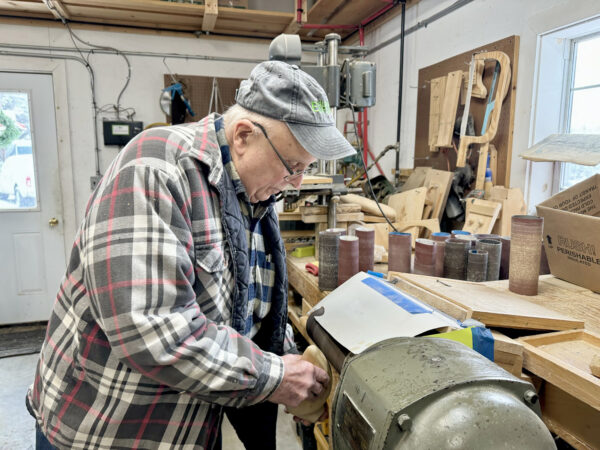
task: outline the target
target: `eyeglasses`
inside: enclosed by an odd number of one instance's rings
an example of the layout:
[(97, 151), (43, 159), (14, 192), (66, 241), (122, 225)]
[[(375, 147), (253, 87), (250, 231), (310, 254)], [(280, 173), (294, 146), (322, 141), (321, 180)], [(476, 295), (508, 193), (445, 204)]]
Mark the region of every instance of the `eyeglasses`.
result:
[(259, 128), (274, 151), (278, 158), (287, 170), (289, 175), (285, 176), (283, 180), (287, 182), (295, 180), (303, 176), (308, 173), (308, 168), (306, 169), (294, 171), (289, 165), (276, 148), (270, 139), (264, 127), (260, 124), (251, 120), (252, 124)]

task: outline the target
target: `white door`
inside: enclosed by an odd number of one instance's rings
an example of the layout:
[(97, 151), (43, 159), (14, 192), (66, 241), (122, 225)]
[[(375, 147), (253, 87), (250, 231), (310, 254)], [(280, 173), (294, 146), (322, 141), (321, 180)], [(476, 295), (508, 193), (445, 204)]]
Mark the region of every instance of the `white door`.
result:
[(58, 167), (57, 145), (52, 76), (43, 74), (0, 72), (0, 324), (21, 323), (48, 320), (50, 315), (60, 280), (66, 269), (65, 260), (63, 226)]

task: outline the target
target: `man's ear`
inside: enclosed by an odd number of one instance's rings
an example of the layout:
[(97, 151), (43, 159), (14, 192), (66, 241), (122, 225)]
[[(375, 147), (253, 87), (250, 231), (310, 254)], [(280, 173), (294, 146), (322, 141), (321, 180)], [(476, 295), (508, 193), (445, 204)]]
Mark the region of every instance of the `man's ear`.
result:
[(249, 142), (253, 134), (254, 126), (248, 119), (244, 119), (235, 123), (233, 133), (233, 140), (231, 148), (231, 151), (241, 156), (244, 153), (248, 151), (249, 147)]

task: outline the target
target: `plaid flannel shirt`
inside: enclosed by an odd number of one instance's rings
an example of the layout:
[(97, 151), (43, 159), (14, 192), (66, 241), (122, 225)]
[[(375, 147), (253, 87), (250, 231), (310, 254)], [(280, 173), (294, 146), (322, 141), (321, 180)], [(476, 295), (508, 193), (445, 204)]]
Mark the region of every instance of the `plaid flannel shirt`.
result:
[[(211, 448), (220, 426), (221, 405), (240, 407), (264, 401), (283, 380), (282, 358), (260, 349), (250, 338), (231, 329), (232, 299), (235, 284), (233, 266), (221, 220), (219, 197), (213, 185), (225, 175), (213, 115), (195, 123), (141, 132), (115, 159), (92, 196), (72, 250), (67, 272), (60, 286), (28, 400), (39, 425), (52, 444), (60, 448), (171, 448), (186, 449)], [(284, 350), (292, 345), (287, 332)]]

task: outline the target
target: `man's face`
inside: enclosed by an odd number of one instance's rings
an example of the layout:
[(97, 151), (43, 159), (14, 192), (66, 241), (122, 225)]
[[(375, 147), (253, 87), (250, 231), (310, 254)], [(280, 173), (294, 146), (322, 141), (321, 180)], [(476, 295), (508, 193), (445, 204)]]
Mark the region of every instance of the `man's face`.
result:
[[(284, 124), (274, 130), (268, 130), (268, 139), (259, 126), (248, 120), (241, 120), (235, 124), (231, 144), (231, 151), (234, 163), (246, 190), (252, 203), (266, 200), (272, 195), (279, 193), (288, 185), (299, 187), (302, 180), (302, 176), (291, 177), (286, 165), (294, 172), (303, 171), (316, 159), (302, 148)], [(285, 164), (277, 157), (278, 152)]]

